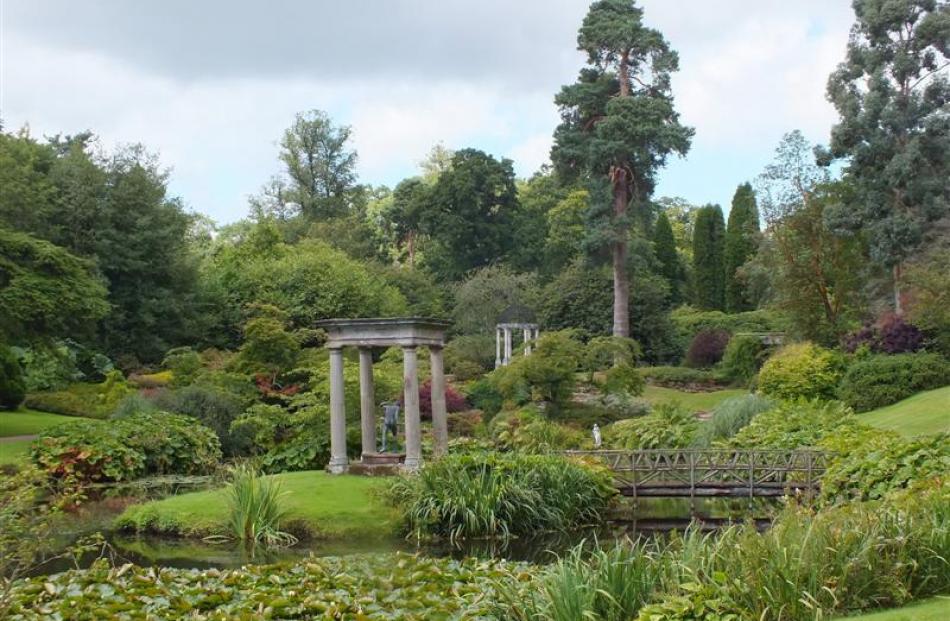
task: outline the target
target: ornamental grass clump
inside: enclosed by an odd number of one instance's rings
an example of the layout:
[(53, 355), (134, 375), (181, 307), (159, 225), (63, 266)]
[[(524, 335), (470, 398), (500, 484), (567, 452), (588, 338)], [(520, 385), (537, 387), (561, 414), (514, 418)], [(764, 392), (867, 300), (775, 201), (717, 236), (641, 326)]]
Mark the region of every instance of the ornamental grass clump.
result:
[(710, 447), (714, 442), (726, 440), (734, 436), (741, 429), (750, 423), (755, 416), (770, 409), (775, 405), (773, 401), (763, 396), (755, 394), (748, 394), (727, 399), (716, 406), (712, 411), (711, 418), (701, 425), (694, 441), (693, 445), (700, 448)]
[(270, 546), (286, 546), (296, 544), (296, 539), (291, 535), (280, 530), (280, 523), (287, 516), (287, 511), (282, 505), (282, 500), (285, 495), (278, 481), (274, 478), (260, 475), (255, 468), (247, 464), (241, 464), (231, 468), (231, 483), (227, 490), (229, 503), (229, 523), (232, 536), (243, 543), (247, 548), (252, 549), (259, 544)]
[(608, 507), (615, 492), (608, 472), (557, 456), (489, 453), (468, 453), (448, 456), (436, 462), (428, 464), (417, 474), (395, 479), (386, 494), (390, 501), (402, 509), (407, 532), (418, 537), (447, 538), (451, 540), (482, 537), (506, 538), (545, 531), (560, 530), (598, 522)]

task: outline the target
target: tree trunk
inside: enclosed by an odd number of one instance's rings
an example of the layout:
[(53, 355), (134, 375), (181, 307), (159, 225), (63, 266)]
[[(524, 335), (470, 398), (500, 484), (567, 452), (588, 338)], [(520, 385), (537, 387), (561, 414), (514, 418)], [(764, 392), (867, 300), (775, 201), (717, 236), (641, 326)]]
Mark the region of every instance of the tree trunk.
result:
[[(613, 317), (613, 336), (629, 337), (629, 296), (630, 286), (627, 271), (628, 240), (626, 226), (620, 226), (616, 232), (617, 237), (613, 245), (612, 254), (614, 294)], [(614, 208), (614, 214), (617, 219), (622, 220), (626, 214), (628, 198), (627, 170), (616, 166), (611, 172)]]

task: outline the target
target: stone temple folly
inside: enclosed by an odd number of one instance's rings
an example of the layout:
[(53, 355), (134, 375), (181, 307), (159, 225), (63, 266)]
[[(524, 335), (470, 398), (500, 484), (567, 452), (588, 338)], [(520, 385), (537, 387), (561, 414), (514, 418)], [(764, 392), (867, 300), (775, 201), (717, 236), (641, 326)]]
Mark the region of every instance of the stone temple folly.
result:
[(431, 373), (431, 397), (434, 449), (436, 457), (446, 453), (448, 440), (443, 359), (444, 336), (450, 323), (436, 318), (402, 318), (333, 319), (316, 322), (328, 335), (327, 347), (330, 360), (330, 401), (331, 455), (328, 471), (335, 474), (345, 473), (349, 468), (346, 445), (346, 419), (344, 393), (344, 364), (343, 347), (356, 347), (359, 353), (361, 430), (362, 444), (361, 461), (365, 464), (379, 463), (384, 456), (377, 452), (376, 435), (376, 410), (373, 381), (372, 348), (402, 347), (404, 369), (405, 469), (417, 469), (422, 461), (417, 347), (427, 347), (430, 353)]

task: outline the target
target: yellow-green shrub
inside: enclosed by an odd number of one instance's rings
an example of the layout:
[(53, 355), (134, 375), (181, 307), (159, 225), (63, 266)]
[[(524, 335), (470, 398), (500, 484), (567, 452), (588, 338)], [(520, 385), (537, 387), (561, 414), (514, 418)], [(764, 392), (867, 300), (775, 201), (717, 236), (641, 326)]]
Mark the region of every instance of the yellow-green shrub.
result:
[(783, 399), (812, 398), (833, 399), (843, 370), (843, 364), (841, 358), (833, 352), (809, 342), (785, 345), (766, 361), (759, 375), (758, 387), (765, 394)]

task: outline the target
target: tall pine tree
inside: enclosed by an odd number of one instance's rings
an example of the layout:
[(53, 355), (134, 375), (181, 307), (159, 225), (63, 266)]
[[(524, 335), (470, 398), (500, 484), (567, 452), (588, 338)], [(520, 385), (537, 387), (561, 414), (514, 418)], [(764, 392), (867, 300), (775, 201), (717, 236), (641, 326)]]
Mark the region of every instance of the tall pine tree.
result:
[(588, 54), (587, 64), (574, 84), (564, 86), (554, 100), (560, 109), (562, 121), (555, 131), (552, 159), (561, 178), (591, 182), (591, 214), (587, 246), (610, 250), (614, 281), (613, 332), (614, 336), (628, 336), (630, 288), (627, 257), (631, 222), (627, 208), (644, 206), (653, 190), (656, 174), (671, 153), (684, 155), (689, 147), (693, 130), (680, 124), (678, 115), (674, 108), (670, 80), (671, 73), (678, 70), (678, 57), (659, 31), (644, 26), (642, 10), (631, 0), (601, 0), (591, 5), (578, 34), (578, 48)]
[(661, 211), (657, 219), (653, 233), (654, 252), (659, 263), (659, 272), (668, 281), (670, 288), (670, 304), (677, 305), (683, 301), (684, 289), (684, 271), (678, 254), (671, 224), (665, 213)]
[(759, 226), (759, 217), (754, 190), (749, 182), (738, 186), (732, 201), (725, 238), (724, 258), (725, 274), (725, 309), (730, 312), (741, 312), (753, 309), (744, 283), (736, 276), (736, 272), (748, 259), (754, 255), (758, 244)]
[(694, 227), (693, 238), (693, 253), (696, 305), (705, 310), (723, 310), (725, 298), (724, 293), (725, 284), (724, 253), (724, 240), (725, 226), (722, 211), (719, 205), (706, 205), (699, 210)]

